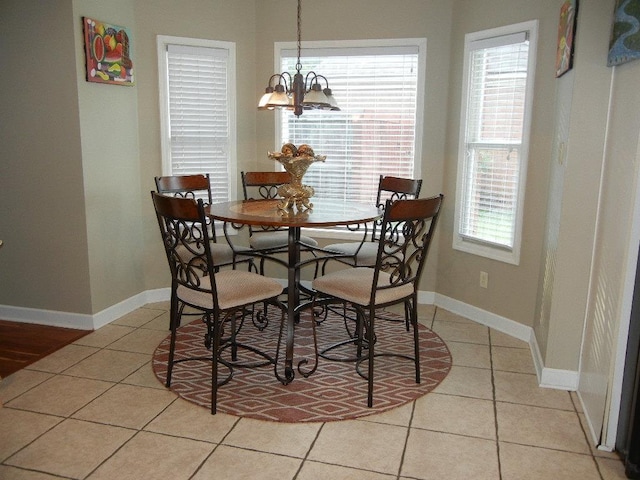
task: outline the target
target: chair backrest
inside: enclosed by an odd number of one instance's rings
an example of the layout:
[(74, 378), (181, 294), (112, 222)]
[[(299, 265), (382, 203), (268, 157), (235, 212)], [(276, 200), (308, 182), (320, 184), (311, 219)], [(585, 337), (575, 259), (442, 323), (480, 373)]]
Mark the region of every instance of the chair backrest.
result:
[[(209, 174), (191, 174), (189, 175), (159, 176), (155, 177), (155, 181), (157, 192), (166, 195), (183, 198), (189, 198), (196, 200), (202, 197), (205, 204), (212, 204), (212, 194)], [(209, 232), (211, 236), (212, 241), (217, 242), (215, 228), (210, 228)], [(207, 224), (213, 225), (212, 219), (207, 218)]]
[[(440, 212), (441, 206), (444, 196), (441, 194), (430, 198), (398, 200), (394, 201), (387, 200), (381, 230), (373, 285), (378, 286), (372, 290), (372, 302), (375, 298), (375, 290), (397, 287), (406, 284), (413, 284), (413, 293), (417, 293), (417, 288)], [(390, 283), (385, 285), (378, 285), (378, 277), (381, 270), (390, 275)]]
[[(399, 200), (414, 199), (419, 197), (422, 183), (422, 179), (413, 179), (380, 175), (376, 204), (379, 208), (384, 209), (387, 200), (395, 201)], [(382, 218), (374, 222), (371, 239), (376, 242), (379, 237), (377, 234), (382, 223)]]
[(380, 203), (382, 194), (386, 192), (392, 193), (390, 199), (393, 200), (413, 198), (418, 198), (421, 189), (422, 179), (413, 179), (381, 175), (379, 180), (378, 197), (377, 201)]
[(291, 182), (291, 176), (288, 172), (280, 171), (274, 171), (272, 172), (241, 172), (243, 191), (245, 200), (269, 199), (273, 199), (277, 198), (277, 191), (280, 186)]
[[(242, 171), (241, 175), (244, 198), (246, 200), (257, 200), (274, 199), (278, 198), (278, 189), (280, 186), (291, 182), (291, 176), (287, 171), (247, 172)], [(250, 224), (249, 229), (251, 235), (257, 231), (269, 231), (280, 230), (283, 228), (268, 226), (251, 226)]]
[(174, 197), (151, 192), (154, 207), (172, 277), (172, 288), (176, 288), (180, 285), (193, 290), (211, 293), (214, 307), (218, 308), (215, 292), (215, 266), (212, 260), (210, 245), (210, 239), (202, 198), (196, 201), (190, 198)]
[(160, 176), (155, 178), (157, 192), (163, 194), (172, 194), (180, 197), (198, 199), (198, 193), (204, 194), (207, 198), (205, 202), (211, 205), (212, 201), (210, 178), (209, 174), (194, 174), (190, 175)]

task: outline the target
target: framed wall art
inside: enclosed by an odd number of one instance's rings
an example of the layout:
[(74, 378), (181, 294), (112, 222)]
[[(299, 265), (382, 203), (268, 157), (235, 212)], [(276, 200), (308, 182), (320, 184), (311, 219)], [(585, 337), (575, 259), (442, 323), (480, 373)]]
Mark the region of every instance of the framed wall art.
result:
[(130, 86), (134, 84), (133, 64), (130, 53), (130, 36), (126, 28), (89, 18), (83, 16), (83, 27), (85, 47), (86, 67), (86, 78), (88, 82), (94, 82)]
[(608, 66), (618, 65), (632, 60), (640, 58), (640, 0), (617, 0), (615, 5), (614, 16), (609, 48), (607, 63)]
[(577, 0), (566, 0), (561, 6), (559, 23), (558, 28), (558, 36), (556, 62), (556, 77), (560, 77), (572, 68), (573, 60), (574, 44), (577, 10)]

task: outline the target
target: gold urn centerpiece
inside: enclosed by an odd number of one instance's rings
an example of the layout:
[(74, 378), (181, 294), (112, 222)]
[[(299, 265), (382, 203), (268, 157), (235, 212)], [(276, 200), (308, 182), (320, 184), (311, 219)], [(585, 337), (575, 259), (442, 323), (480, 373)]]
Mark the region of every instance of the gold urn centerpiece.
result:
[(280, 163), (291, 176), (291, 183), (280, 186), (278, 190), (278, 195), (282, 198), (277, 207), (285, 212), (296, 207), (298, 211), (302, 211), (313, 208), (313, 204), (309, 200), (315, 193), (314, 188), (308, 185), (302, 185), (302, 178), (311, 164), (319, 161), (324, 162), (327, 156), (315, 155), (313, 150), (309, 145), (303, 144), (298, 147), (290, 143), (286, 143), (282, 148), (280, 152), (269, 152), (268, 157)]

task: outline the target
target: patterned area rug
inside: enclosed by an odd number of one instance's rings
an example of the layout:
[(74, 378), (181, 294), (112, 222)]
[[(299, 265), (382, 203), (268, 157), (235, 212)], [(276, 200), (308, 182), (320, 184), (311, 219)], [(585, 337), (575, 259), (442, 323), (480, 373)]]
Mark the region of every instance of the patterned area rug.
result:
[[(420, 325), (421, 384), (416, 384), (413, 361), (395, 357), (376, 357), (375, 363), (373, 407), (367, 408), (367, 381), (357, 374), (354, 361), (339, 361), (355, 356), (355, 347), (352, 343), (331, 351), (332, 360), (320, 358), (315, 373), (306, 378), (296, 370), (294, 381), (284, 386), (275, 378), (273, 365), (254, 368), (233, 368), (233, 379), (218, 389), (218, 412), (257, 419), (286, 422), (323, 422), (357, 418), (386, 411), (407, 403), (433, 390), (447, 375), (451, 366), (451, 355), (444, 341), (427, 327)], [(211, 363), (207, 360), (193, 360), (174, 365), (171, 389), (183, 398), (208, 409), (211, 401)], [(411, 354), (413, 349), (412, 333), (407, 333), (402, 316), (381, 311), (376, 318), (376, 353), (389, 352)], [(275, 354), (280, 318), (279, 310), (269, 306), (267, 326), (262, 331), (254, 327), (249, 319), (240, 331), (239, 341)], [(195, 357), (207, 357), (211, 354), (204, 346), (205, 324), (199, 319), (185, 325), (184, 320), (178, 331), (176, 358)], [(295, 334), (294, 366), (306, 360), (300, 368), (308, 370), (315, 364), (310, 316), (304, 312)], [(345, 322), (337, 313), (330, 313), (317, 328), (319, 349), (348, 338), (346, 328), (352, 328), (352, 321)], [(165, 384), (169, 342), (168, 336), (158, 347), (154, 355), (153, 368), (159, 382)], [(239, 361), (250, 362), (257, 360), (257, 355), (239, 349)], [(230, 371), (222, 365), (219, 371), (220, 378), (224, 378)], [(228, 359), (231, 352), (225, 351), (223, 358)], [(367, 362), (360, 367), (366, 372)]]

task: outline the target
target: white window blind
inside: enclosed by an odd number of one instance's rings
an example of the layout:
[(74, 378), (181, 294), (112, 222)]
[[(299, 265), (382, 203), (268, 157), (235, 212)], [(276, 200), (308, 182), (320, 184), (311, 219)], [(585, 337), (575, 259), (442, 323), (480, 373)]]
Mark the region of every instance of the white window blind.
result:
[[(298, 119), (289, 110), (281, 113), (280, 143), (310, 144), (316, 153), (327, 156), (326, 162), (313, 164), (306, 173), (304, 182), (314, 187), (317, 197), (372, 203), (376, 198), (379, 174), (413, 178), (416, 159), (418, 86), (420, 82), (419, 47), (415, 45), (371, 48), (346, 48), (304, 49), (302, 59), (303, 75), (310, 71), (325, 76), (340, 108), (341, 112), (306, 111)], [(295, 72), (296, 50), (284, 50), (281, 54), (281, 71)]]
[(460, 190), (459, 201), (456, 207), (459, 242), (476, 242), (488, 248), (513, 252), (519, 236), (521, 204), (523, 200), (523, 169), (528, 148), (526, 140), (529, 136), (526, 131), (530, 74), (530, 42), (526, 31), (514, 33), (467, 42), (466, 103), (463, 107), (463, 124), (458, 186)]
[(164, 93), (166, 109), (165, 142), (163, 153), (165, 157), (163, 173), (167, 175), (177, 175), (210, 173), (212, 196), (214, 201), (226, 201), (230, 199), (230, 190), (232, 170), (236, 168), (232, 153), (234, 140), (232, 120), (232, 99), (230, 90), (234, 65), (228, 48), (176, 43), (167, 43), (163, 45), (166, 62), (166, 93)]

